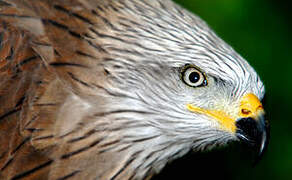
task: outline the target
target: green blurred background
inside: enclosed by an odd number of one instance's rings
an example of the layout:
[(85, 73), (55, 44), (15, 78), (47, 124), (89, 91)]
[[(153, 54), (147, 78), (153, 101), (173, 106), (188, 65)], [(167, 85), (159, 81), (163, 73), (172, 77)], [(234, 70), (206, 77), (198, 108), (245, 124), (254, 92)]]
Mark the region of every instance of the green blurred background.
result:
[(292, 70), (292, 1), (286, 0), (176, 0), (176, 2), (198, 15), (207, 22), (218, 35), (228, 43), (252, 65), (260, 75), (266, 86), (266, 101), (264, 105), (271, 124), (271, 139), (269, 147), (263, 159), (254, 168), (252, 165), (252, 155), (244, 151), (241, 145), (232, 145), (228, 147), (201, 154), (191, 154), (168, 165), (161, 174), (155, 177), (156, 180), (161, 179), (192, 179), (197, 180), (202, 179), (247, 180), (261, 180), (263, 179), (292, 180), (292, 120), (290, 112), (292, 97), (292, 82), (290, 73)]

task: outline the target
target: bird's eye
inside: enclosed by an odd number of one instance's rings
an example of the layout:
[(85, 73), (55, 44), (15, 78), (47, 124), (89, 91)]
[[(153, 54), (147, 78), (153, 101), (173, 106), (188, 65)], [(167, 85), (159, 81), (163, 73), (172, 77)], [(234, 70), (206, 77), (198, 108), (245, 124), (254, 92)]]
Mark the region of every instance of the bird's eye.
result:
[(182, 80), (188, 85), (192, 87), (196, 87), (205, 86), (207, 85), (207, 81), (205, 75), (197, 69), (194, 67), (186, 67), (182, 72)]

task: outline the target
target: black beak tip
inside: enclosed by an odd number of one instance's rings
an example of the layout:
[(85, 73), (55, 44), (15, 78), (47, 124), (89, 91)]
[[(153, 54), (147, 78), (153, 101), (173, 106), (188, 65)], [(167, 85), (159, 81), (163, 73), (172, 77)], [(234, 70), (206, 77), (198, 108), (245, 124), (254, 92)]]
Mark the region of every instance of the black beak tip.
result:
[(265, 121), (263, 117), (261, 117), (257, 120), (256, 120), (252, 118), (243, 118), (237, 121), (236, 125), (238, 130), (237, 131), (237, 137), (256, 153), (255, 156), (253, 164), (255, 166), (262, 158), (264, 154), (265, 153), (269, 143), (270, 133), (270, 129), (269, 125), (267, 121)]
[(262, 140), (260, 144), (259, 143), (259, 148), (258, 148), (259, 150), (256, 157), (254, 162), (253, 164), (254, 166), (258, 164), (258, 163), (262, 158), (266, 151), (269, 143), (269, 134), (267, 131), (263, 133), (262, 136)]
[(265, 128), (264, 129), (262, 133), (261, 143), (259, 143), (259, 151), (254, 163), (255, 166), (262, 158), (266, 151), (270, 141), (270, 126), (268, 122), (263, 120), (262, 123), (263, 123)]

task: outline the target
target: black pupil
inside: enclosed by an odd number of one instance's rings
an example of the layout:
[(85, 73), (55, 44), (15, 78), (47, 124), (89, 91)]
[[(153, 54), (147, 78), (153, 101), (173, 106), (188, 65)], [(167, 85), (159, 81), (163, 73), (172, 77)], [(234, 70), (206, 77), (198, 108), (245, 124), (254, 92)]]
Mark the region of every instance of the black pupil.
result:
[(200, 79), (200, 74), (197, 72), (192, 72), (191, 74), (190, 72), (189, 79), (191, 83), (197, 83)]

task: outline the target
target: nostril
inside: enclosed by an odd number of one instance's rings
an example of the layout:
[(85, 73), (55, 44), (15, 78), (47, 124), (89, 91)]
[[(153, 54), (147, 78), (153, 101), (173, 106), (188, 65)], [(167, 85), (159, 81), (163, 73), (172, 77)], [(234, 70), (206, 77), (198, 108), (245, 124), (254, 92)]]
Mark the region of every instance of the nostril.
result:
[(241, 112), (242, 114), (247, 115), (251, 114), (251, 111), (247, 109), (242, 109)]

